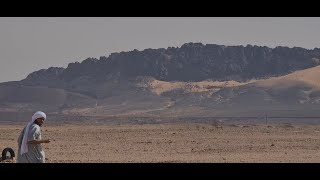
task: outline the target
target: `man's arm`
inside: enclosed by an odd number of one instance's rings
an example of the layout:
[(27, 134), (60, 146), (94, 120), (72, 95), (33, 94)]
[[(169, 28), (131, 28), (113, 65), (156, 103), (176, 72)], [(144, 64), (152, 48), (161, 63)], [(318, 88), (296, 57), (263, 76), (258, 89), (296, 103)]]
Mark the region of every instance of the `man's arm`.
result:
[(48, 139), (44, 140), (34, 140), (28, 141), (28, 144), (39, 144), (44, 143), (48, 143), (51, 141)]

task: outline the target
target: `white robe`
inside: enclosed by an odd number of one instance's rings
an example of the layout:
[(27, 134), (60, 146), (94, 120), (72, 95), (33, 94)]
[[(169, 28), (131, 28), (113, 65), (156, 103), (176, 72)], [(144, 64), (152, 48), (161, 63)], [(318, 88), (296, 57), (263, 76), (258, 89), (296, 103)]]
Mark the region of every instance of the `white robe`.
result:
[(32, 119), (27, 125), (25, 129), (21, 145), (20, 150), (20, 155), (24, 155), (23, 154), (28, 152), (28, 146), (27, 144), (29, 131), (30, 127), (34, 122), (35, 120), (39, 118), (43, 118), (46, 119), (46, 114), (44, 112), (38, 111), (32, 116)]

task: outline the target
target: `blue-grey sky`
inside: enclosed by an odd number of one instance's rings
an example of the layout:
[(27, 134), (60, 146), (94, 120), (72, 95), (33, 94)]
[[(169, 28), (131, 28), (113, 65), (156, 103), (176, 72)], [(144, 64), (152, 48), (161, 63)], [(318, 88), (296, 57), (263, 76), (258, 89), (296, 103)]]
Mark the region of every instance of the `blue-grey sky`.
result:
[(320, 17), (0, 17), (0, 82), (22, 80), (30, 73), (42, 69), (46, 69), (50, 67), (67, 67), (68, 63), (79, 61), (80, 62), (88, 57), (93, 57), (108, 56), (111, 52), (129, 51), (135, 49), (178, 47), (185, 43), (192, 42), (200, 42), (204, 44), (235, 45), (245, 45), (249, 44), (263, 46), (274, 47), (278, 46), (299, 47), (310, 49), (320, 46)]

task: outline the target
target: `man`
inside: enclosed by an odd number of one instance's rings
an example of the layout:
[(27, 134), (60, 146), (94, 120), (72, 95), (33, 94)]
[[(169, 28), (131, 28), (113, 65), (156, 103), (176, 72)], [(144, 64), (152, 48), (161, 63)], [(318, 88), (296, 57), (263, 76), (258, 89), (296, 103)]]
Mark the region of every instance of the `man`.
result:
[(44, 112), (38, 111), (32, 116), (32, 119), (26, 126), (21, 133), (18, 139), (18, 151), (17, 162), (20, 163), (45, 163), (45, 154), (42, 148), (41, 143), (49, 143), (50, 141), (49, 139), (43, 140), (41, 138), (41, 128), (40, 128), (44, 122), (46, 118), (46, 114)]

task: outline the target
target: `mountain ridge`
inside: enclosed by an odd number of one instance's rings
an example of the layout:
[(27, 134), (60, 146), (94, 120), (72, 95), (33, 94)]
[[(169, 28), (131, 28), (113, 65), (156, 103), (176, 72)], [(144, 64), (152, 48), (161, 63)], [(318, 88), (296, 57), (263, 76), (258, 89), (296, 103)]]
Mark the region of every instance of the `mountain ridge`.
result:
[(210, 44), (203, 45), (202, 43), (187, 43), (178, 48), (170, 47), (166, 49), (162, 48), (156, 49), (146, 49), (141, 51), (135, 50), (126, 52), (114, 53), (107, 57), (102, 56), (98, 59), (94, 58), (88, 58), (80, 62), (69, 63), (67, 68), (63, 68), (51, 67), (46, 70), (41, 70), (31, 73), (22, 81), (38, 81), (43, 77), (52, 80), (53, 78), (68, 82), (80, 76), (89, 77), (97, 81), (103, 81), (107, 80), (111, 77), (118, 76), (124, 78), (142, 76), (150, 76), (162, 81), (200, 81), (210, 79), (220, 81), (231, 80), (244, 81), (255, 78), (256, 79), (287, 74), (294, 71), (312, 67), (318, 65), (320, 60), (320, 49), (316, 48), (309, 50), (297, 47), (290, 48), (279, 46), (275, 48), (269, 48), (265, 46), (255, 46), (249, 45), (245, 46), (229, 46)]
[(70, 63), (67, 68), (52, 67), (30, 73), (24, 80), (0, 83), (0, 117), (4, 114), (30, 112), (40, 109), (61, 116), (75, 116), (80, 119), (86, 117), (102, 119), (106, 117), (122, 116), (165, 117), (184, 117), (195, 116), (200, 117), (213, 116), (261, 116), (264, 112), (279, 109), (288, 109), (283, 115), (289, 116), (305, 114), (320, 116), (317, 110), (320, 104), (320, 86), (317, 78), (320, 74), (320, 49), (316, 48), (309, 50), (296, 47), (292, 48), (284, 47), (269, 48), (265, 46), (230, 46), (196, 43), (188, 43), (176, 48), (172, 47), (155, 49), (135, 50), (127, 52), (113, 53), (109, 57), (88, 58), (81, 62)]

